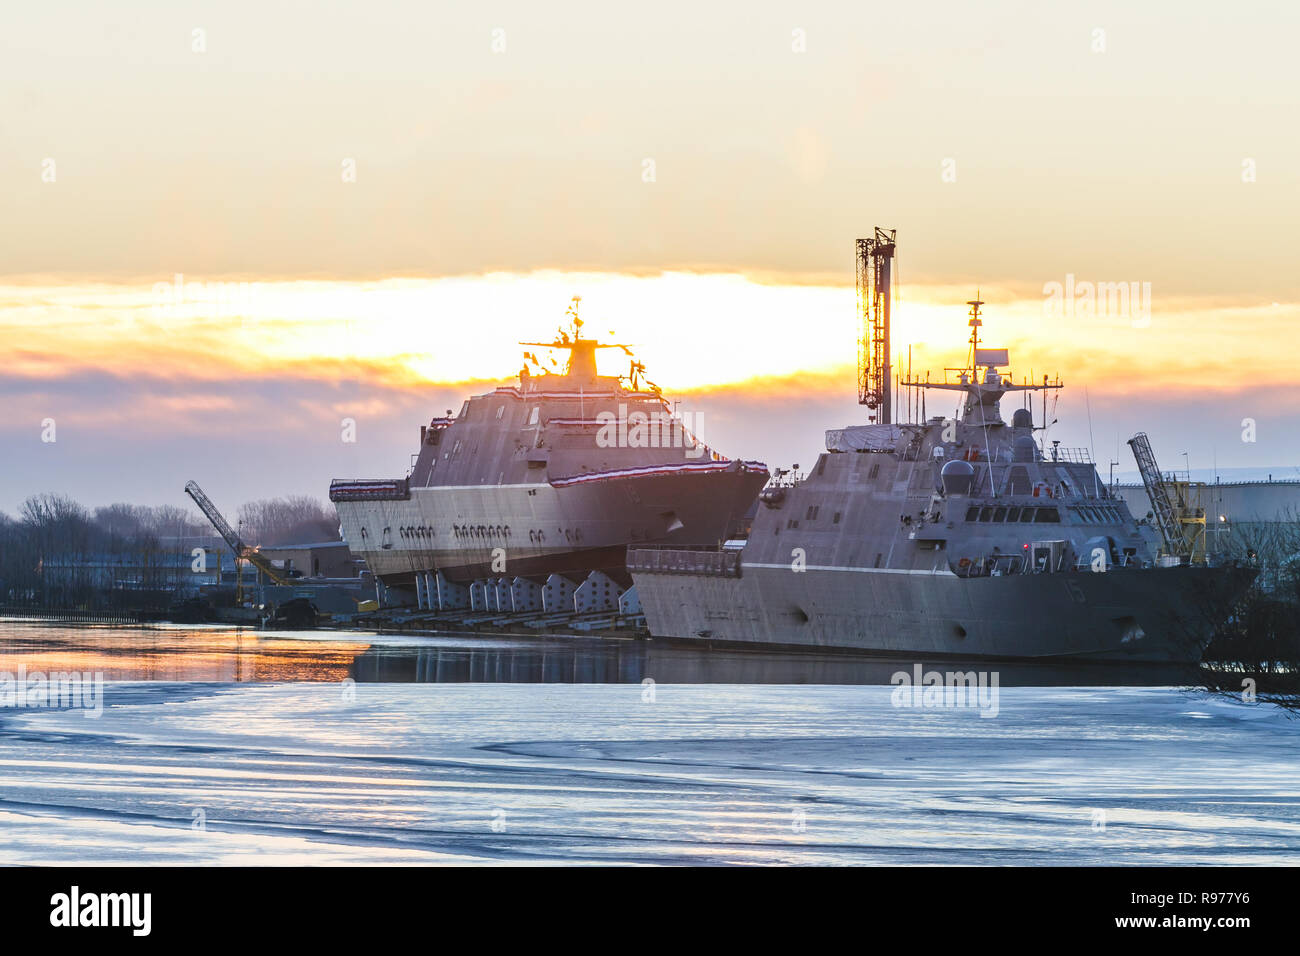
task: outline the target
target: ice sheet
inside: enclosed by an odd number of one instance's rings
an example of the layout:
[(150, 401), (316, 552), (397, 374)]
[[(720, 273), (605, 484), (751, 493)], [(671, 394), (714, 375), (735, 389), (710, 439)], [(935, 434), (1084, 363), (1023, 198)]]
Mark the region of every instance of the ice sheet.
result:
[(1270, 705), (1224, 701), (1170, 688), (1002, 688), (998, 717), (982, 719), (975, 710), (895, 708), (889, 686), (678, 686), (537, 684), (209, 684), (111, 683), (102, 719), (88, 719), (76, 711), (0, 710), (0, 862), (5, 863), (705, 863), (1115, 864), (1119, 863), (1300, 863), (1300, 725)]

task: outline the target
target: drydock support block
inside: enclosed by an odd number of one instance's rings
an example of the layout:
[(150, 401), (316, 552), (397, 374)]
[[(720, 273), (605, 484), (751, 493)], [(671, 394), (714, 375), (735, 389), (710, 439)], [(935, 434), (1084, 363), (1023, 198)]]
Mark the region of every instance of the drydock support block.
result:
[(543, 608), (548, 613), (571, 613), (574, 609), (574, 595), (575, 587), (571, 581), (559, 574), (550, 574), (543, 590)]
[(618, 602), (619, 613), (624, 616), (634, 616), (642, 613), (642, 609), (637, 590), (637, 587), (634, 585), (620, 595)]
[(448, 581), (441, 572), (437, 572), (435, 577), (438, 606), (439, 610), (446, 610), (467, 609), (470, 605), (468, 589), (464, 585)]
[(516, 613), (543, 611), (543, 589), (540, 585), (521, 577), (515, 577), (510, 587), (511, 609)]
[(602, 572), (594, 570), (576, 590), (574, 596), (574, 610), (580, 614), (584, 613), (617, 611), (622, 590), (614, 581)]

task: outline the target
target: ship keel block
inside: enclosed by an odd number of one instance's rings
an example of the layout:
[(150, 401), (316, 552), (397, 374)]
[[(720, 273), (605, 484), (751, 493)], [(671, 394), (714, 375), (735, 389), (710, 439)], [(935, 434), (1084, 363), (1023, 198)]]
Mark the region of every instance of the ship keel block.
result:
[(621, 594), (618, 600), (618, 608), (620, 615), (627, 617), (636, 616), (642, 614), (642, 607), (639, 598), (638, 588), (634, 585)]
[(496, 609), (489, 605), (490, 582), (483, 579), (473, 581), (469, 586), (469, 608), (477, 613)]
[(623, 592), (622, 588), (607, 575), (599, 571), (593, 571), (577, 589), (574, 594), (574, 609), (578, 614), (587, 613), (617, 611), (619, 607), (619, 599)]
[(513, 612), (518, 613), (539, 612), (543, 610), (543, 588), (539, 584), (522, 577), (515, 577), (510, 586), (510, 602)]
[(550, 574), (543, 589), (543, 608), (548, 613), (567, 613), (574, 611), (574, 599), (575, 585), (567, 578), (558, 574)]
[(442, 611), (469, 608), (470, 600), (468, 589), (465, 585), (449, 581), (442, 573), (437, 572), (435, 579), (437, 602), (437, 608)]

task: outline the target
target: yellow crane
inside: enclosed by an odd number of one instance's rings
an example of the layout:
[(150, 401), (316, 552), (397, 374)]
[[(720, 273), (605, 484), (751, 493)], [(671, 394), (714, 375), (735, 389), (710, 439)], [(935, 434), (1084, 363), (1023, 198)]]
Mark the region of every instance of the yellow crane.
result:
[(1159, 470), (1147, 435), (1139, 431), (1128, 443), (1132, 449), (1148, 496), (1151, 502), (1157, 528), (1164, 542), (1163, 553), (1184, 562), (1194, 564), (1206, 564), (1206, 515), (1200, 499), (1205, 483), (1163, 476)]

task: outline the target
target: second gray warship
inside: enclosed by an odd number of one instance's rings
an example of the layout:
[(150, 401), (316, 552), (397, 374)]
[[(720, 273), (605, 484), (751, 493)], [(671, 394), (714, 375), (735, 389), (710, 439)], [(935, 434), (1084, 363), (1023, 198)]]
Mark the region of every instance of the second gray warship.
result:
[[(1175, 516), (1162, 507), (1140, 523), (1102, 481), (1088, 451), (1038, 443), (1029, 395), (1061, 388), (1060, 380), (1012, 383), (1007, 352), (980, 344), (981, 300), (970, 301), (969, 359), (953, 381), (905, 380), (903, 387), (958, 393), (962, 408), (954, 418), (930, 417), (909, 425), (890, 422), (890, 371), (887, 362), (889, 260), (894, 253), (893, 234), (881, 231), (859, 251), (865, 351), (860, 396), (880, 420), (826, 432), (826, 450), (803, 480), (778, 479), (766, 488), (747, 539), (710, 552), (634, 546), (628, 560), (650, 631), (656, 637), (775, 646), (833, 647), (886, 654), (961, 658), (1060, 658), (1168, 662), (1197, 660), (1216, 620), (1253, 577), (1249, 570), (1190, 560)], [(1131, 443), (1155, 503), (1169, 501), (1145, 436), (1138, 434)], [(1004, 421), (1000, 401), (1013, 393), (1026, 402)], [(1164, 549), (1156, 548), (1156, 531), (1166, 538)]]

